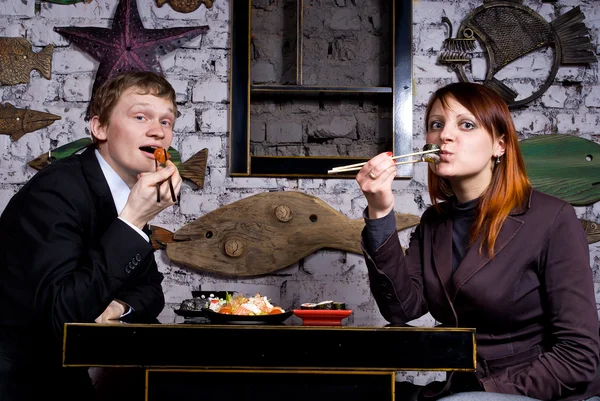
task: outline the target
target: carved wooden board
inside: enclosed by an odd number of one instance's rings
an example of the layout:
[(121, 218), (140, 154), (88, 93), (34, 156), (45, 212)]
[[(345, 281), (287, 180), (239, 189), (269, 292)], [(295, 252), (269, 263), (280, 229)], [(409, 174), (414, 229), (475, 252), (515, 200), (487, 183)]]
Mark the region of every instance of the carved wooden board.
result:
[[(282, 192), (267, 192), (252, 196), (219, 208), (182, 227), (174, 233), (173, 238), (169, 239), (163, 228), (153, 227), (153, 238), (157, 233), (166, 248), (167, 256), (174, 262), (199, 270), (227, 276), (257, 276), (277, 271), (294, 263), (320, 249), (327, 248), (336, 249), (361, 254), (360, 240), (364, 222), (363, 218), (351, 220), (317, 197), (299, 192), (286, 191)], [(398, 231), (418, 225), (419, 217), (410, 214), (396, 214)]]

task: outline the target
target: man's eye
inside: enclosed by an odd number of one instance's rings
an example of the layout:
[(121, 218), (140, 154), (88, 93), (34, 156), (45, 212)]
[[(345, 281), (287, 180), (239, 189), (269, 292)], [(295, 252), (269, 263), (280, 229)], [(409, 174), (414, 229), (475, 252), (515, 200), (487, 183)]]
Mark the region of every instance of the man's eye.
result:
[(135, 118), (139, 121), (143, 121), (144, 119), (144, 117), (142, 116), (135, 116)]
[(171, 124), (171, 122), (167, 120), (166, 121), (162, 121), (162, 124), (165, 126), (170, 126)]

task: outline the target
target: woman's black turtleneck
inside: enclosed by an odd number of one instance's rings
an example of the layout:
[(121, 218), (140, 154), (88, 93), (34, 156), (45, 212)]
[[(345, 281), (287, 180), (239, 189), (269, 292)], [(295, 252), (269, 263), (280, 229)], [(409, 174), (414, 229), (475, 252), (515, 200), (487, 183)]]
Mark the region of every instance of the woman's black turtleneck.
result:
[(452, 265), (453, 271), (454, 273), (464, 258), (470, 247), (469, 231), (475, 219), (475, 212), (479, 198), (476, 199), (462, 203), (455, 203), (452, 208)]

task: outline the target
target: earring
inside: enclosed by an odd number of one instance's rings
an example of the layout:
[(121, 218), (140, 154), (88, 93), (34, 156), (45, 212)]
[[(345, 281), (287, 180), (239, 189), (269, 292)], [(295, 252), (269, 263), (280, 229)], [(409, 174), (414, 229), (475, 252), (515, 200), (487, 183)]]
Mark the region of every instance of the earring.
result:
[(495, 165), (500, 164), (501, 160), (500, 161), (501, 156), (499, 155), (496, 156), (496, 161), (494, 162), (497, 164)]

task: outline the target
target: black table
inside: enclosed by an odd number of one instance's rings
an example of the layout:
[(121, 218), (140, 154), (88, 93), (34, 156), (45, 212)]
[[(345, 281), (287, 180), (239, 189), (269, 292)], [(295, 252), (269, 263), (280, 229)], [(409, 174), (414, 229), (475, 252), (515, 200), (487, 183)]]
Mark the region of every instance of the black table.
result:
[(460, 328), (383, 327), (256, 325), (218, 325), (204, 324), (65, 324), (63, 366), (108, 367), (140, 367), (146, 371), (146, 400), (156, 401), (188, 398), (202, 400), (329, 400), (393, 400), (395, 388), (395, 372), (405, 370), (444, 371), (475, 371), (475, 329)]

